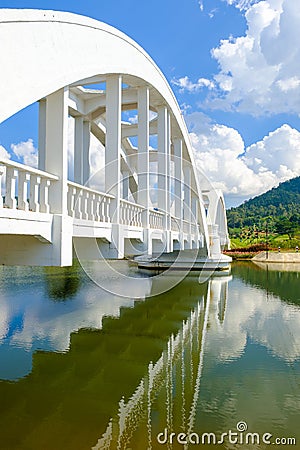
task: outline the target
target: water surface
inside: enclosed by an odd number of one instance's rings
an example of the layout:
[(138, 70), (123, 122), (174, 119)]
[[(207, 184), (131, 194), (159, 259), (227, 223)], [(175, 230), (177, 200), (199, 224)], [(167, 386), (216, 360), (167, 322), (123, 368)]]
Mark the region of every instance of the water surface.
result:
[[(166, 277), (143, 277), (137, 285), (135, 299), (114, 295), (100, 288), (88, 278), (78, 264), (71, 268), (36, 268), (0, 267), (0, 449), (7, 450), (163, 449), (197, 448), (197, 438), (201, 448), (218, 448), (265, 449), (277, 439), (287, 439), (275, 448), (286, 448), (289, 438), (296, 439), (300, 448), (300, 434), (298, 430), (300, 419), (300, 314), (299, 273), (265, 270), (250, 263), (233, 263), (232, 276), (218, 277), (199, 283), (196, 276), (187, 278), (165, 293)], [(117, 262), (124, 274), (130, 271), (125, 262)], [(110, 283), (123, 282), (118, 277)], [(108, 277), (104, 269), (99, 276)]]

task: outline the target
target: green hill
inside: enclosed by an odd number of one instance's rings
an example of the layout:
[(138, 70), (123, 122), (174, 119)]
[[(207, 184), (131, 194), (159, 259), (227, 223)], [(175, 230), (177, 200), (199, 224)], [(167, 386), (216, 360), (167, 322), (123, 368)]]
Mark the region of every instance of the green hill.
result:
[(267, 228), (269, 233), (276, 235), (286, 235), (291, 240), (299, 230), (300, 226), (300, 177), (295, 178), (282, 183), (277, 187), (272, 189), (267, 192), (245, 202), (241, 205), (227, 210), (227, 216), (229, 232), (232, 237), (239, 237), (246, 238), (251, 241), (250, 237), (258, 239)]
[(252, 226), (258, 223), (261, 219), (268, 217), (275, 218), (279, 218), (283, 216), (287, 218), (295, 214), (300, 214), (300, 177), (295, 178), (282, 183), (277, 187), (270, 190), (265, 193), (258, 196), (245, 202), (241, 205), (227, 210), (227, 218), (229, 228), (242, 228), (246, 226)]

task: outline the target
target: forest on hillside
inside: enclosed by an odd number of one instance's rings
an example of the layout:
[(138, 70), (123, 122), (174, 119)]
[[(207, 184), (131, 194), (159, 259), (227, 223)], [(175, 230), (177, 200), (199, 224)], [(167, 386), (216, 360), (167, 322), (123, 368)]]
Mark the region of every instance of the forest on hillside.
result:
[[(282, 183), (278, 187), (274, 188), (267, 192), (245, 202), (241, 205), (227, 210), (227, 218), (230, 237), (246, 240), (250, 243), (262, 241), (265, 237), (266, 232), (270, 237), (285, 236), (288, 240), (287, 245), (292, 246), (297, 244), (298, 234), (300, 234), (300, 177), (298, 177)], [(282, 243), (283, 247), (286, 244)]]

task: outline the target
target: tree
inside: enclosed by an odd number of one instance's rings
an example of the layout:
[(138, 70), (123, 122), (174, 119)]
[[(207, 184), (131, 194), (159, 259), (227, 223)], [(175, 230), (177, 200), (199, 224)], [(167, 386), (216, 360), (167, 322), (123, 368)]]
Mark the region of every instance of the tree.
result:
[(291, 220), (284, 217), (282, 217), (277, 220), (275, 224), (275, 230), (278, 234), (282, 235), (287, 234), (290, 240), (293, 238), (298, 227), (296, 222), (292, 221)]

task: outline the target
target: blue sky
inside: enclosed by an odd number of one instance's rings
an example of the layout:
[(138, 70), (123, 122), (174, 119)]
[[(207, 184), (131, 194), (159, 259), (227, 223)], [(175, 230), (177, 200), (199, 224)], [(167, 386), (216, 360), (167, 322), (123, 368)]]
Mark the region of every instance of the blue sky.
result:
[[(300, 62), (298, 40), (300, 25), (300, 15), (295, 0), (154, 0), (145, 3), (140, 0), (78, 1), (30, 1), (0, 1), (0, 7), (52, 9), (69, 11), (89, 16), (118, 28), (134, 39), (147, 51), (162, 70), (172, 87), (185, 116), (191, 136), (197, 163), (219, 187), (223, 189), (228, 206), (238, 204), (244, 200), (266, 191), (280, 182), (300, 174), (300, 125), (299, 116), (300, 94)], [(36, 105), (0, 125), (0, 155), (8, 152), (15, 159), (33, 162), (37, 143), (37, 107)]]

